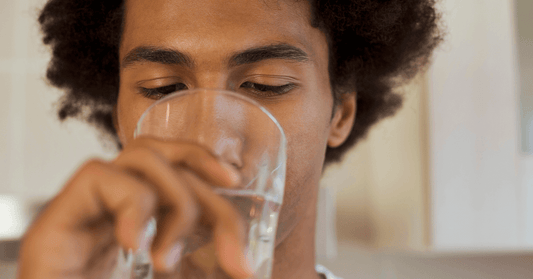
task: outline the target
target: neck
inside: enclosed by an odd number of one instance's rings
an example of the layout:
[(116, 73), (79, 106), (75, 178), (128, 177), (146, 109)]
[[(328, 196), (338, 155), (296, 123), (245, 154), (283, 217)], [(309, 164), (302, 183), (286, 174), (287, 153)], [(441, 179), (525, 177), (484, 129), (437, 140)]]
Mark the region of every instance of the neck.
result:
[[(272, 273), (272, 279), (287, 279), (291, 278), (314, 279), (322, 278), (315, 272), (315, 234), (316, 212), (316, 206), (309, 206), (305, 213), (294, 228), (284, 240), (275, 248), (274, 257), (274, 263)], [(316, 205), (318, 196), (314, 195), (311, 203)]]

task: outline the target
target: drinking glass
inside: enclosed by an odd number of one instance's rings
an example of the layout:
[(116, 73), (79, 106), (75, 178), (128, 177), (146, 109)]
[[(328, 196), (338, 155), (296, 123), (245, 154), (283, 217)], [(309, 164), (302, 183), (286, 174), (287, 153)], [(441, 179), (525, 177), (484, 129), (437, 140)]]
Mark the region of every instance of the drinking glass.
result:
[[(178, 140), (197, 143), (208, 149), (223, 161), (233, 165), (240, 173), (242, 178), (240, 186), (233, 189), (214, 187), (214, 191), (228, 199), (241, 215), (247, 228), (246, 243), (246, 255), (254, 274), (252, 278), (269, 279), (271, 275), (278, 215), (283, 200), (286, 166), (286, 139), (282, 128), (272, 114), (254, 100), (246, 95), (229, 91), (209, 89), (195, 89), (181, 91), (169, 95), (150, 106), (139, 119), (135, 132), (135, 137), (143, 135), (170, 141)], [(149, 251), (137, 251), (126, 256), (131, 266), (129, 278), (151, 278), (152, 274)], [(184, 256), (209, 244), (210, 235), (196, 232), (185, 240)], [(155, 234), (155, 220), (152, 220), (147, 238)], [(187, 275), (181, 275), (183, 279), (187, 279)]]

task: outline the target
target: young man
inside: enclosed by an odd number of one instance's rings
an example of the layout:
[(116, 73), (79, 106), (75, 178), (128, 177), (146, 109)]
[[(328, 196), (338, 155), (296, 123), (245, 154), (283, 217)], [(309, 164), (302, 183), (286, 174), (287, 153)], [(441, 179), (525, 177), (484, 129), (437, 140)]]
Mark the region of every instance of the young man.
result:
[[(439, 41), (433, 0), (387, 1), (365, 0), (344, 1), (248, 0), (149, 0), (103, 1), (49, 0), (39, 19), (45, 36), (43, 41), (52, 46), (53, 56), (47, 75), (52, 84), (66, 90), (59, 118), (82, 116), (115, 138), (122, 152), (113, 161), (91, 160), (80, 168), (34, 223), (24, 238), (19, 261), (19, 278), (108, 278), (114, 266), (120, 246), (134, 249), (147, 244), (138, 242), (149, 216), (158, 215), (158, 233), (151, 248), (155, 269), (160, 277), (177, 278), (174, 269), (181, 251), (181, 241), (197, 222), (207, 222), (213, 227), (215, 247), (219, 269), (215, 278), (247, 278), (250, 274), (243, 254), (241, 224), (230, 204), (212, 192), (210, 186), (235, 187), (239, 179), (236, 167), (226, 165), (200, 145), (181, 142), (166, 142), (145, 138), (133, 139), (133, 130), (140, 116), (155, 100), (178, 90), (194, 88), (215, 88), (236, 91), (256, 99), (275, 116), (285, 131), (288, 141), (286, 190), (277, 232), (273, 275), (274, 279), (325, 278), (315, 270), (314, 235), (318, 183), (325, 165), (337, 161), (379, 119), (391, 115), (401, 105), (401, 99), (392, 92), (394, 80), (410, 78), (427, 63), (429, 55)], [(202, 265), (201, 260), (190, 259), (190, 268)]]

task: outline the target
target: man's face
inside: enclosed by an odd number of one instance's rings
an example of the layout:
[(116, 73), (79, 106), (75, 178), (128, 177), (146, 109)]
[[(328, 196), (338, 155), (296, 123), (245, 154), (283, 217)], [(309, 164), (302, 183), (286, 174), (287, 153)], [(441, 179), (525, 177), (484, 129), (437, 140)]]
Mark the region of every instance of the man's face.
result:
[[(229, 1), (197, 0), (128, 0), (126, 4), (126, 22), (120, 50), (121, 61), (140, 46), (176, 51), (188, 57), (192, 65), (163, 63), (147, 61), (137, 62), (120, 68), (120, 89), (117, 110), (118, 133), (123, 146), (132, 140), (135, 125), (141, 115), (155, 100), (144, 96), (141, 88), (156, 88), (178, 83), (189, 88), (215, 88), (235, 91), (253, 98), (273, 114), (284, 130), (287, 138), (287, 175), (284, 202), (280, 216), (277, 240), (282, 241), (297, 223), (315, 206), (314, 199), (322, 169), (330, 127), (330, 120), (333, 102), (328, 75), (328, 52), (325, 34), (310, 26), (310, 14), (308, 1), (233, 0)], [(281, 46), (285, 52), (267, 53), (260, 58), (242, 63), (232, 63), (230, 59), (237, 54), (270, 46)], [(246, 86), (252, 83), (279, 86), (291, 83), (295, 87), (282, 94), (267, 98)], [(299, 59), (287, 56), (286, 53), (299, 53)]]

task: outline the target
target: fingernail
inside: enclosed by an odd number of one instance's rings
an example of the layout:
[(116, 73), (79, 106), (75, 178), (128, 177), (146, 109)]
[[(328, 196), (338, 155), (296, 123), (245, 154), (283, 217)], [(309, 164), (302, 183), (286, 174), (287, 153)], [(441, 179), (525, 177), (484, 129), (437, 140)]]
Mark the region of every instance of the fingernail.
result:
[(131, 265), (133, 261), (133, 253), (132, 249), (129, 249), (127, 253), (127, 255), (124, 251), (125, 255), (124, 253), (125, 261), (126, 261), (125, 264), (127, 267), (131, 267)]
[(150, 243), (150, 239), (147, 235), (147, 228), (146, 228), (140, 233), (139, 237), (138, 242), (139, 243), (138, 250), (142, 251), (146, 251), (149, 247)]
[(150, 222), (148, 222), (141, 233), (139, 235), (137, 244), (138, 243), (139, 244), (138, 249), (142, 251), (148, 251), (150, 248), (153, 238), (154, 234), (154, 230), (153, 226), (155, 226)]
[(249, 247), (246, 247), (243, 252), (244, 252), (245, 260), (245, 264), (244, 269), (247, 274), (251, 275), (254, 273), (253, 268), (253, 257), (248, 248)]
[(130, 262), (129, 261), (132, 256), (132, 249), (128, 249), (128, 251), (125, 251), (122, 247), (120, 250), (120, 254), (121, 253), (123, 257), (126, 262)]
[(221, 162), (222, 167), (224, 168), (230, 177), (232, 182), (232, 185), (237, 185), (240, 181), (240, 175), (231, 164), (225, 162)]
[(181, 257), (183, 246), (180, 242), (178, 242), (170, 249), (165, 259), (165, 263), (168, 270), (173, 269), (175, 266), (179, 261)]

